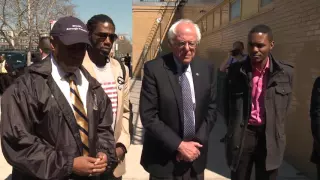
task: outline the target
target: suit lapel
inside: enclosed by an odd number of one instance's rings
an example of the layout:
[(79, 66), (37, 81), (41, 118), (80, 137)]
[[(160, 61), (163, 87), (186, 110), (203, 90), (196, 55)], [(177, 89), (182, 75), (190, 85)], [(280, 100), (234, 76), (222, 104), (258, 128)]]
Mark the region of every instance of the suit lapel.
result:
[(67, 122), (72, 133), (74, 137), (79, 151), (81, 155), (82, 153), (82, 143), (79, 132), (78, 126), (75, 119), (73, 112), (70, 106), (62, 92), (60, 90), (58, 86), (55, 82), (51, 74), (50, 76), (49, 74), (47, 83), (52, 93), (53, 97), (54, 97), (64, 116), (64, 118)]
[[(117, 124), (121, 115), (120, 115), (122, 103), (122, 90), (124, 87), (124, 85), (123, 84), (119, 84), (118, 80), (117, 80), (119, 76), (123, 77), (123, 79), (124, 79), (121, 67), (119, 67), (120, 65), (118, 61), (114, 59), (110, 58), (111, 67), (114, 78), (115, 84), (116, 82), (117, 94), (117, 116), (115, 120), (115, 131), (117, 128)], [(119, 87), (122, 86), (121, 90), (120, 91)]]
[(181, 89), (179, 81), (179, 75), (177, 71), (177, 67), (175, 63), (173, 58), (173, 54), (172, 53), (164, 57), (164, 66), (167, 73), (168, 78), (172, 88), (175, 95), (175, 98), (178, 106), (178, 110), (182, 121), (183, 121), (183, 115), (182, 102), (182, 98)]
[(197, 105), (199, 105), (201, 104), (200, 100), (201, 92), (201, 86), (202, 88), (201, 81), (201, 68), (197, 62), (197, 58), (193, 59), (190, 65), (191, 67), (193, 82), (194, 86), (195, 100), (196, 104), (195, 113), (195, 118), (196, 128), (198, 127), (197, 124), (198, 123), (197, 119), (197, 109), (198, 111)]

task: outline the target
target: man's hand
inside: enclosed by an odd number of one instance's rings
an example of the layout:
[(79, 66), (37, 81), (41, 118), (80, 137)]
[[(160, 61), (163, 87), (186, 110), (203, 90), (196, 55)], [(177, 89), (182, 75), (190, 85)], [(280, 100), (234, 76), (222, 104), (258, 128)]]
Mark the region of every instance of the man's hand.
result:
[(184, 159), (181, 153), (177, 153), (176, 158), (177, 161), (179, 162), (183, 160), (184, 160)]
[(95, 166), (94, 164), (97, 160), (97, 158), (95, 158), (84, 156), (79, 156), (81, 157), (76, 157), (73, 162), (73, 169), (72, 171), (76, 174), (80, 176), (88, 176), (93, 173), (94, 168)]
[(116, 149), (116, 154), (118, 159), (123, 159), (125, 153), (123, 149), (124, 148), (118, 147)]
[(99, 152), (97, 154), (97, 159), (95, 163), (94, 161), (94, 168), (92, 172), (92, 176), (93, 174), (94, 176), (102, 174), (106, 169), (107, 165), (107, 155), (105, 153)]
[[(179, 156), (180, 161), (182, 156), (183, 160), (191, 162), (198, 158), (198, 157), (200, 154), (200, 152), (198, 148), (201, 148), (202, 146), (202, 145), (196, 142), (190, 141), (191, 142), (186, 142), (182, 141), (179, 146), (178, 149), (180, 155)], [(178, 160), (178, 157), (177, 158)]]

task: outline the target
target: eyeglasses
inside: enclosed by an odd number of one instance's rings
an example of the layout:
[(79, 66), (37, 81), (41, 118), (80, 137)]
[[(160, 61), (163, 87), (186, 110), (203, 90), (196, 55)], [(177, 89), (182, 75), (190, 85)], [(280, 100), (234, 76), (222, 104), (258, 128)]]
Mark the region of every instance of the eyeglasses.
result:
[(189, 42), (182, 41), (174, 43), (180, 48), (182, 48), (186, 46), (188, 44), (189, 47), (191, 48), (195, 48), (196, 47), (198, 43), (196, 42), (191, 41)]
[(98, 37), (98, 41), (104, 42), (102, 41), (105, 41), (109, 36), (110, 41), (115, 42), (113, 41), (117, 40), (118, 37), (117, 34), (109, 33), (93, 33), (94, 35)]

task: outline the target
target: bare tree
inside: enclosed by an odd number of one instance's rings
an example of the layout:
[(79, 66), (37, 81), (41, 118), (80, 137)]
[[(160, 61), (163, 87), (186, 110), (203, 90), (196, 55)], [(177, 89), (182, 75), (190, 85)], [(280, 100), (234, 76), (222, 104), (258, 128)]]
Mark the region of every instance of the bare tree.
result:
[(0, 0), (0, 35), (2, 35), (11, 48), (16, 48), (22, 43), (28, 44), (30, 51), (32, 44), (36, 43), (38, 42), (33, 42), (43, 33), (48, 33), (50, 30), (50, 26), (49, 21), (57, 19), (64, 16), (75, 16), (75, 5), (69, 0)]

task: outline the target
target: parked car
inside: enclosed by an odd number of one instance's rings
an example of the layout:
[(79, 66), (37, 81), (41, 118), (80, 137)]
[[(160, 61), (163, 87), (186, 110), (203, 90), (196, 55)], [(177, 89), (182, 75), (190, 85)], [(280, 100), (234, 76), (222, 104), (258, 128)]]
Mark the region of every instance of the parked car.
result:
[(27, 66), (27, 53), (24, 51), (0, 51), (0, 55), (4, 55), (4, 57), (8, 66), (13, 69), (10, 70), (14, 71), (18, 70), (23, 69)]
[(0, 55), (4, 57), (5, 61), (5, 67), (7, 71), (7, 73), (0, 73), (0, 96), (14, 81), (14, 80), (22, 74), (24, 73), (25, 68), (27, 65), (27, 52), (23, 51), (0, 51)]

